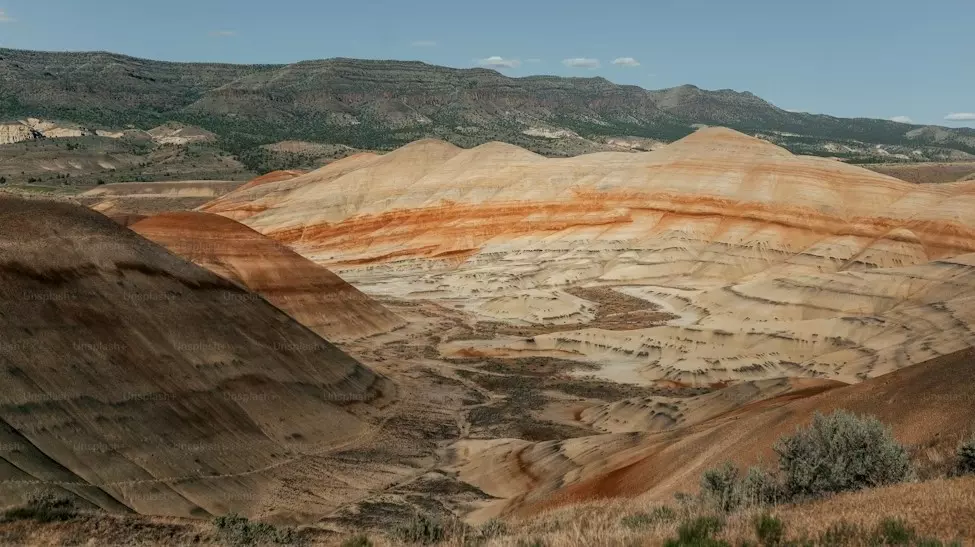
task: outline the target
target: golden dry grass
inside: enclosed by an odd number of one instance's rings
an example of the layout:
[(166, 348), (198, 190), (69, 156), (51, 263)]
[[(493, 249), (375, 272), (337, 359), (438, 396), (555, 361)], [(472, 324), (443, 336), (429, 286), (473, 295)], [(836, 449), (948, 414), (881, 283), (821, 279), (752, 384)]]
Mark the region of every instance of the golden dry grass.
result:
[[(837, 495), (824, 500), (765, 509), (749, 509), (724, 516), (724, 530), (716, 536), (737, 545), (744, 541), (758, 541), (753, 527), (756, 516), (767, 513), (784, 521), (787, 539), (812, 541), (816, 545), (826, 545), (820, 539), (830, 526), (844, 522), (864, 530), (863, 541), (885, 519), (901, 519), (920, 536), (968, 545), (975, 543), (975, 476), (905, 484), (880, 489)], [(614, 547), (657, 546), (676, 536), (680, 523), (693, 518), (714, 514), (701, 506), (672, 504), (676, 518), (639, 527), (629, 527), (624, 524), (624, 517), (651, 512), (661, 505), (650, 501), (612, 499), (576, 505), (541, 514), (525, 520), (508, 522), (505, 534), (477, 544), (496, 547), (521, 547), (535, 544), (550, 547)], [(379, 536), (369, 536), (376, 547), (402, 546), (402, 542)], [(439, 545), (458, 547), (473, 544), (470, 536), (454, 538)], [(330, 544), (341, 545), (341, 540), (336, 540)]]
[[(975, 541), (975, 476), (898, 485), (886, 488), (838, 495), (818, 501), (772, 508), (766, 511), (785, 522), (787, 537), (791, 539), (810, 538), (816, 540), (833, 524), (844, 521), (872, 531), (883, 519), (901, 518), (921, 535), (947, 541), (961, 540), (964, 546)], [(487, 543), (499, 547), (513, 547), (537, 540), (547, 547), (660, 545), (674, 536), (681, 521), (711, 513), (701, 507), (672, 505), (679, 515), (676, 519), (641, 529), (629, 528), (623, 524), (624, 517), (650, 512), (661, 504), (638, 499), (626, 500), (613, 499), (577, 505), (539, 515), (522, 521), (509, 524), (510, 534)], [(725, 528), (719, 537), (735, 543), (745, 540), (756, 541), (753, 524), (754, 517), (766, 510), (750, 509), (727, 515)]]

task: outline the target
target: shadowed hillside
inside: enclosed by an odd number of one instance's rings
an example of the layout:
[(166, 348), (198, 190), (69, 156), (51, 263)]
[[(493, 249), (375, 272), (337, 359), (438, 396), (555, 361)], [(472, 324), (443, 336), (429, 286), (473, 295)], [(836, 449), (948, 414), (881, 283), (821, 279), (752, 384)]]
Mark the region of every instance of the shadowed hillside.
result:
[(168, 515), (205, 516), (237, 511), (250, 514), (301, 512), (301, 496), (272, 504), (276, 491), (313, 458), (360, 440), (372, 431), (373, 415), (395, 395), (389, 383), (271, 305), (237, 285), (177, 257), (101, 215), (71, 204), (0, 199), (0, 339), (0, 384), (0, 498), (10, 503), (40, 489), (73, 496), (102, 508)]

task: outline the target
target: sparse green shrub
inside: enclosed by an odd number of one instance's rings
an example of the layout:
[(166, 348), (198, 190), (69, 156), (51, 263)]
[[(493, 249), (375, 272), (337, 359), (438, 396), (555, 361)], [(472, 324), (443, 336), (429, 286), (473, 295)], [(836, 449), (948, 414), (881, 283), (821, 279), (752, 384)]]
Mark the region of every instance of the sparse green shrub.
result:
[(373, 545), (372, 541), (365, 534), (361, 534), (347, 539), (341, 544), (341, 547), (372, 547)]
[(837, 411), (830, 415), (816, 414), (810, 426), (780, 440), (775, 447), (780, 459), (780, 468), (784, 476), (786, 494), (791, 497), (818, 496), (830, 493), (855, 490), (903, 482), (912, 476), (912, 470), (906, 450), (895, 440), (890, 429), (874, 417), (860, 416), (844, 411)]
[(712, 516), (704, 516), (682, 523), (678, 529), (678, 537), (673, 539), (668, 540), (665, 544), (666, 547), (727, 547), (731, 546), (727, 542), (715, 539), (714, 535), (718, 533), (723, 529), (724, 523), (722, 519)]
[(967, 474), (975, 474), (975, 436), (973, 438), (960, 444), (957, 451), (957, 462), (956, 467), (957, 473), (962, 475)]
[(766, 514), (762, 514), (755, 518), (754, 525), (756, 534), (762, 546), (769, 547), (773, 547), (781, 545), (784, 539), (784, 525), (781, 520), (773, 516)]
[(34, 520), (43, 523), (69, 520), (77, 516), (77, 509), (73, 501), (69, 498), (56, 496), (52, 494), (36, 494), (30, 496), (24, 505), (6, 510), (2, 516), (2, 520)]
[(722, 511), (732, 511), (741, 505), (740, 490), (740, 471), (731, 462), (727, 462), (720, 467), (707, 470), (702, 474), (700, 487), (702, 499), (706, 502), (713, 505)]
[(916, 537), (914, 529), (907, 525), (903, 520), (899, 519), (888, 518), (879, 523), (874, 533), (874, 543), (881, 545), (909, 545), (913, 543)]
[(785, 500), (785, 496), (780, 478), (774, 473), (759, 467), (751, 467), (742, 481), (739, 496), (742, 504), (750, 506), (758, 505), (762, 506), (773, 505)]
[(439, 521), (424, 515), (417, 515), (408, 523), (400, 527), (396, 530), (396, 538), (404, 542), (416, 544), (431, 545), (444, 540), (447, 536), (447, 532), (445, 526)]
[(665, 506), (655, 507), (651, 512), (641, 512), (625, 517), (621, 520), (622, 525), (628, 528), (637, 529), (649, 528), (660, 524), (674, 521), (677, 517), (677, 513), (669, 507)]
[(246, 517), (234, 513), (217, 517), (213, 521), (218, 537), (232, 545), (267, 545), (272, 544), (291, 545), (304, 543), (304, 538), (294, 530), (289, 528), (280, 529), (268, 523), (252, 522)]

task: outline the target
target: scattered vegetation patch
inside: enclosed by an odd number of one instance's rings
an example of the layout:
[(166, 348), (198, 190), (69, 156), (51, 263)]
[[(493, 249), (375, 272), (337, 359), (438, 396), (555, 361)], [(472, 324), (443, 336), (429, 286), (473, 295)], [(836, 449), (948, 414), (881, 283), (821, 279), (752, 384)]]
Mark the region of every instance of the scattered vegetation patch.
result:
[(780, 440), (775, 447), (784, 481), (785, 494), (791, 499), (890, 485), (908, 480), (913, 474), (907, 451), (894, 438), (890, 428), (874, 417), (857, 415), (841, 410), (828, 415), (816, 413), (810, 426)]
[(960, 444), (957, 451), (956, 473), (960, 475), (971, 474), (975, 474), (975, 437), (974, 437)]
[[(889, 485), (910, 480), (914, 475), (906, 449), (895, 440), (889, 428), (873, 417), (853, 415), (843, 410), (829, 415), (817, 414), (810, 425), (780, 439), (774, 448), (779, 456), (779, 469), (774, 471), (752, 466), (745, 475), (731, 462), (704, 472), (701, 477), (700, 492), (696, 501), (723, 512), (733, 511), (742, 507), (768, 506), (836, 493)], [(959, 470), (967, 459), (959, 448)], [(975, 458), (975, 446), (971, 452)]]
[(713, 538), (718, 533), (724, 528), (724, 522), (721, 518), (714, 516), (703, 516), (686, 521), (679, 526), (677, 538), (670, 539), (665, 543), (665, 547), (730, 547), (729, 543)]
[(783, 522), (776, 517), (767, 514), (763, 514), (756, 517), (754, 521), (755, 532), (761, 545), (768, 547), (776, 547), (783, 544), (785, 536), (785, 527)]
[(341, 544), (341, 547), (372, 547), (373, 543), (366, 534), (360, 534), (347, 539)]
[(447, 537), (447, 528), (441, 521), (429, 517), (425, 515), (416, 515), (412, 520), (396, 529), (395, 534), (396, 539), (411, 544), (432, 545), (444, 541)]
[(228, 544), (236, 546), (255, 545), (300, 545), (306, 542), (302, 534), (290, 528), (279, 528), (267, 523), (253, 522), (247, 518), (235, 513), (214, 518), (213, 523), (217, 536)]
[(43, 523), (65, 521), (76, 517), (78, 513), (76, 506), (71, 499), (50, 494), (37, 494), (29, 497), (24, 505), (6, 510), (2, 515), (2, 521), (27, 520), (32, 520)]

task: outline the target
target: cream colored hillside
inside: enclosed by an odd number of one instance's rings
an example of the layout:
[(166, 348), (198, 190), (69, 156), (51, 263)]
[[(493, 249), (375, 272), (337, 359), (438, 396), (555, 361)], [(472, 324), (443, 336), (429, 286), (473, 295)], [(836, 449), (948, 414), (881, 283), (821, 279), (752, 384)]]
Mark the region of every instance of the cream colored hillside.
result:
[[(696, 384), (793, 376), (857, 381), (975, 345), (972, 332), (975, 253), (975, 184), (914, 185), (833, 160), (796, 156), (774, 145), (727, 129), (709, 128), (651, 153), (603, 153), (551, 160), (511, 145), (492, 143), (466, 150), (439, 141), (419, 141), (383, 156), (359, 155), (289, 180), (240, 189), (202, 207), (240, 221), (332, 269), (367, 293), (433, 300), (474, 313), (485, 320), (562, 325), (557, 333), (446, 342), (439, 347), (442, 355), (509, 357), (550, 356), (600, 364), (599, 376), (632, 383), (675, 381)], [(621, 294), (644, 299), (675, 316), (666, 325), (586, 328), (593, 315), (591, 303), (565, 291), (573, 286), (607, 286)]]

